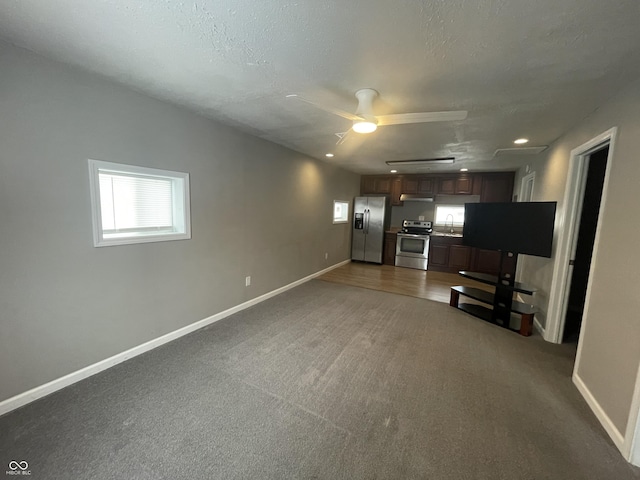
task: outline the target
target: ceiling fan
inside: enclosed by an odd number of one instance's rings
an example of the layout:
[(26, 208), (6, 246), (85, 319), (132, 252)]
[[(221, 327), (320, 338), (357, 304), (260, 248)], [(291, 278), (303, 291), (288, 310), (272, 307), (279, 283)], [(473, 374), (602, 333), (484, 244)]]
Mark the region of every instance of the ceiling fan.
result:
[(340, 139), (337, 144), (342, 143), (345, 139), (348, 132), (352, 130), (357, 133), (365, 134), (373, 132), (380, 126), (446, 121), (464, 120), (467, 116), (467, 111), (451, 111), (406, 113), (383, 115), (375, 115), (373, 112), (373, 103), (375, 99), (379, 94), (376, 90), (368, 88), (358, 90), (355, 94), (358, 101), (358, 106), (354, 114), (335, 108), (320, 104), (295, 94), (287, 95), (287, 98), (295, 98), (327, 112), (337, 115), (352, 121), (352, 128), (347, 132), (336, 134)]

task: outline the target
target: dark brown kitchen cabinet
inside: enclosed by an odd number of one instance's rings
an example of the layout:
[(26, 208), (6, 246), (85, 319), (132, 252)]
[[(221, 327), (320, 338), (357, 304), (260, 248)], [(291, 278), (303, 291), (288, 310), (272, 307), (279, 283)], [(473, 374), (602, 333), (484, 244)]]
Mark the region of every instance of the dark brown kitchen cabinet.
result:
[(432, 239), (435, 237), (431, 237), (429, 246), (428, 263), (428, 270), (444, 271), (448, 271), (449, 253), (449, 245), (443, 244)]
[(438, 194), (451, 195), (480, 195), (480, 202), (512, 202), (513, 185), (515, 172), (479, 172), (477, 173), (443, 174), (374, 175), (366, 175), (361, 177), (361, 195), (390, 195), (391, 205), (396, 206), (403, 205), (400, 201), (400, 194), (416, 194), (430, 196)]
[(449, 249), (449, 259), (448, 266), (454, 269), (456, 272), (460, 270), (465, 270), (470, 268), (471, 264), (472, 252), (472, 248), (468, 246), (460, 245), (451, 245)]
[(459, 176), (455, 181), (455, 194), (472, 194), (473, 190), (473, 177), (469, 175)]
[(396, 244), (397, 240), (397, 233), (392, 233), (386, 232), (384, 237), (383, 260), (383, 264), (388, 265), (395, 265)]
[(499, 251), (474, 248), (474, 256), (471, 269), (473, 271), (498, 275), (500, 272), (500, 266), (501, 254)]
[(480, 202), (511, 202), (512, 198), (514, 179), (514, 172), (496, 172), (492, 173), (482, 173), (482, 183), (480, 195)]
[(455, 179), (451, 178), (441, 178), (438, 183), (438, 194), (446, 194), (451, 195), (455, 194)]
[(499, 251), (488, 250), (480, 249), (463, 245), (463, 237), (452, 237), (432, 235), (430, 238), (430, 243), (428, 265), (429, 270), (452, 273), (456, 273), (461, 270), (470, 270), (483, 273), (492, 274), (497, 274), (500, 270), (500, 264), (501, 256)]
[(418, 192), (419, 181), (418, 178), (405, 178), (407, 177), (403, 178), (402, 189), (402, 193), (411, 194), (417, 194)]
[(361, 183), (361, 194), (391, 194), (392, 178), (394, 177), (388, 176), (362, 176)]
[(440, 178), (438, 185), (438, 194), (458, 195), (473, 194), (473, 190), (474, 176), (467, 174), (461, 175), (453, 175)]
[(426, 194), (431, 195), (435, 193), (435, 182), (433, 178), (412, 175), (403, 177), (402, 188), (402, 193), (411, 194)]
[(418, 179), (418, 192), (416, 193), (423, 194), (432, 194), (436, 193), (435, 190), (435, 180), (432, 178), (423, 177)]
[(403, 204), (400, 199), (401, 194), (405, 192), (402, 191), (402, 179), (398, 177), (391, 180), (390, 195), (390, 204), (393, 206), (402, 206)]
[(430, 242), (428, 264), (428, 269), (436, 271), (456, 273), (460, 270), (465, 270), (471, 268), (472, 252), (472, 248), (462, 244), (462, 237), (457, 237), (435, 236), (430, 236)]

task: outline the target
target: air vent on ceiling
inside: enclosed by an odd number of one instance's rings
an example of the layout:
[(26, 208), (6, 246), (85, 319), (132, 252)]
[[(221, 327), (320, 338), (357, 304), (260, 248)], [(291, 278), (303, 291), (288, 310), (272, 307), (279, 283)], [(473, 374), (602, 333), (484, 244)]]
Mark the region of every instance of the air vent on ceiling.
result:
[(511, 148), (497, 149), (494, 154), (494, 157), (500, 156), (517, 155), (534, 155), (538, 154), (542, 152), (548, 148), (548, 146), (544, 145), (542, 146), (520, 147)]

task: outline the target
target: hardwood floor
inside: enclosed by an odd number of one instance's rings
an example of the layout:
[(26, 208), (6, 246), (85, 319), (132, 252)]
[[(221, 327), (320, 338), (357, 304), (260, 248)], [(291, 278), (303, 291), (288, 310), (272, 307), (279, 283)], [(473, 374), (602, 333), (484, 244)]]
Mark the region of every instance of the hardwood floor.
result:
[(493, 291), (492, 287), (467, 279), (456, 274), (420, 270), (384, 265), (380, 265), (357, 262), (352, 262), (318, 277), (321, 280), (416, 297), (432, 300), (449, 304), (450, 292), (450, 287), (456, 285), (470, 286), (484, 289), (488, 291)]

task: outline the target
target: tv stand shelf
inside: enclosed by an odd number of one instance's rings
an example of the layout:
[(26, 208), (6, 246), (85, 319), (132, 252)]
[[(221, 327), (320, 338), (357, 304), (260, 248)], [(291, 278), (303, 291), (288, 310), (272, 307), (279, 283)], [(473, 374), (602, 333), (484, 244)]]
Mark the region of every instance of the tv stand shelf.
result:
[[(476, 272), (460, 271), (460, 275), (483, 283), (495, 286), (497, 295), (478, 288), (462, 286), (455, 286), (451, 287), (450, 305), (474, 316), (517, 332), (524, 336), (532, 335), (533, 319), (534, 315), (537, 311), (536, 307), (520, 302), (511, 299), (514, 291), (532, 295), (536, 290), (515, 281), (513, 285), (500, 284), (498, 277), (491, 275)], [(511, 329), (509, 325), (509, 319), (503, 320), (497, 318), (493, 309), (480, 305), (464, 303), (460, 304), (459, 300), (461, 295), (492, 306), (504, 301), (504, 296), (508, 295), (510, 300), (509, 311), (521, 315), (520, 330)]]
[[(468, 278), (493, 286), (498, 285), (499, 281), (497, 276), (478, 272), (458, 271), (459, 275)], [(531, 295), (535, 293), (537, 289), (527, 286), (524, 284), (515, 281), (513, 286), (506, 286), (506, 287), (516, 292), (525, 293), (523, 294)]]

